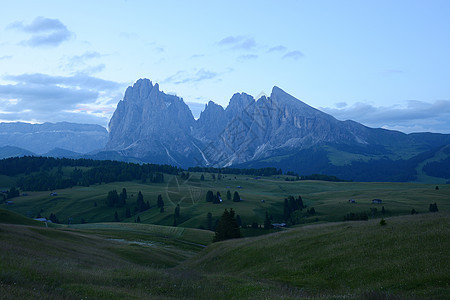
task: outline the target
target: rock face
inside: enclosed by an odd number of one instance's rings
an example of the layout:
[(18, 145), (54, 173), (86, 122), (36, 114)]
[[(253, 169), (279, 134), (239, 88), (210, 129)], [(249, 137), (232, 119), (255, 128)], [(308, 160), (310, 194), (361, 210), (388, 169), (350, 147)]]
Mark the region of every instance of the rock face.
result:
[(180, 98), (166, 94), (159, 90), (158, 84), (153, 85), (148, 79), (141, 79), (125, 91), (124, 99), (120, 101), (109, 125), (110, 135), (106, 150), (117, 151), (126, 157), (135, 157), (147, 162), (164, 163), (185, 167), (192, 166), (210, 166), (219, 167), (241, 165), (262, 167), (276, 165), (277, 161), (298, 155), (304, 151), (324, 150), (326, 162), (333, 160), (333, 154), (339, 156), (338, 163), (344, 165), (370, 158), (407, 159), (422, 152), (450, 143), (450, 135), (428, 134), (405, 134), (401, 132), (369, 128), (354, 121), (340, 121), (331, 116), (316, 109), (293, 97), (276, 86), (269, 97), (262, 97), (256, 100), (251, 96), (241, 92), (234, 95), (225, 109), (211, 101), (206, 105), (198, 120), (194, 119), (187, 105)]
[(122, 155), (136, 157), (156, 163), (166, 163), (174, 165), (185, 165), (195, 162), (195, 156), (198, 152), (190, 135), (191, 128), (196, 124), (189, 107), (178, 97), (166, 94), (160, 91), (158, 84), (153, 85), (151, 81), (144, 79), (140, 79), (132, 87), (128, 87), (123, 98), (119, 103), (109, 124), (110, 137), (105, 149), (119, 151)]
[(18, 122), (16, 123), (0, 123), (0, 146), (10, 146), (19, 147), (38, 154), (44, 154), (55, 148), (58, 148), (79, 153), (85, 153), (101, 149), (105, 146), (108, 139), (108, 133), (106, 129), (100, 125), (84, 124), (78, 124), (65, 122), (36, 124)]

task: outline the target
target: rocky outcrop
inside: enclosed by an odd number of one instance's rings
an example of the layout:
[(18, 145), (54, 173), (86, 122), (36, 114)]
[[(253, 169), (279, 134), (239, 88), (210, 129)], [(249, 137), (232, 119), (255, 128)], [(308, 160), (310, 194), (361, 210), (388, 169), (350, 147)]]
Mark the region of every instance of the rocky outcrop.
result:
[(193, 140), (190, 134), (191, 129), (196, 123), (189, 108), (181, 99), (175, 96), (166, 94), (159, 90), (159, 84), (153, 85), (149, 79), (140, 79), (131, 87), (126, 90), (123, 100), (119, 102), (109, 125), (110, 137), (105, 149), (118, 151), (123, 155), (141, 158), (152, 162), (179, 165), (193, 164), (200, 153), (193, 144)]

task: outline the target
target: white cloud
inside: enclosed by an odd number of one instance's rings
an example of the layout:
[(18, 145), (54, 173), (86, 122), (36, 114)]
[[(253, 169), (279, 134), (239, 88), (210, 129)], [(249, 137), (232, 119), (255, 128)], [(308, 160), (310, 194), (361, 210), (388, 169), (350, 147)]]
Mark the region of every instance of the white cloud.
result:
[(282, 45), (279, 45), (277, 46), (272, 47), (267, 51), (268, 53), (273, 52), (283, 52), (287, 50), (287, 48), (286, 47)]
[(36, 17), (31, 23), (27, 25), (22, 22), (17, 22), (10, 24), (9, 28), (17, 29), (26, 33), (31, 34), (31, 37), (27, 40), (22, 41), (21, 44), (27, 45), (32, 47), (49, 46), (58, 46), (63, 42), (71, 38), (74, 34), (68, 30), (66, 26), (58, 19), (52, 19), (41, 17)]
[(254, 49), (257, 45), (255, 40), (253, 39), (255, 38), (240, 36), (229, 36), (224, 38), (218, 42), (218, 45), (231, 48), (231, 49), (250, 50)]
[(164, 83), (182, 84), (187, 83), (193, 83), (216, 78), (219, 74), (215, 72), (203, 69), (191, 71), (190, 72), (182, 70), (168, 77), (164, 80), (161, 82)]
[(107, 120), (114, 110), (114, 105), (122, 95), (125, 86), (123, 84), (94, 77), (82, 74), (78, 74), (71, 76), (52, 76), (39, 73), (35, 74), (8, 75), (2, 77), (14, 84), (0, 85), (0, 103), (2, 103), (2, 110), (0, 115), (0, 119), (5, 120), (13, 120), (18, 119), (38, 122), (67, 120), (106, 125)]
[(282, 58), (285, 59), (293, 59), (297, 60), (303, 57), (304, 57), (304, 55), (301, 51), (297, 50), (293, 51), (291, 51), (285, 54)]
[(370, 104), (358, 102), (350, 106), (337, 104), (337, 108), (319, 108), (325, 112), (328, 113), (341, 120), (353, 120), (368, 126), (380, 128), (381, 127), (389, 129), (398, 130), (408, 133), (420, 131), (427, 131), (445, 133), (450, 133), (450, 100), (439, 100), (432, 102), (428, 102), (413, 100), (409, 100), (404, 105), (380, 106), (375, 106)]

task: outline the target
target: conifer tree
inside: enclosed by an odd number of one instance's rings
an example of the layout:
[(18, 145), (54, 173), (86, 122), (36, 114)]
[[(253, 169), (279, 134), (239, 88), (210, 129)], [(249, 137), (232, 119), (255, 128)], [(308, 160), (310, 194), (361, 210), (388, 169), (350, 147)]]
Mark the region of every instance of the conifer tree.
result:
[(266, 212), (264, 224), (264, 228), (266, 229), (270, 229), (273, 228), (272, 223), (270, 219), (267, 210)]
[(235, 217), (235, 212), (231, 208), (229, 212), (226, 208), (217, 224), (215, 233), (214, 242), (221, 241), (228, 239), (237, 238), (241, 237), (239, 226)]
[(236, 191), (235, 190), (233, 197), (233, 202), (240, 202), (241, 200), (239, 193)]

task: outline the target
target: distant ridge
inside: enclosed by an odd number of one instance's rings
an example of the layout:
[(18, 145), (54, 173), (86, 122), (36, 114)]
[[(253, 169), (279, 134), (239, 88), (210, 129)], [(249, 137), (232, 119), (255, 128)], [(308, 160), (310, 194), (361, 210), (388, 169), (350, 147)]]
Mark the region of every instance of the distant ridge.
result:
[(0, 123), (0, 146), (15, 146), (32, 152), (38, 154), (44, 154), (56, 148), (58, 148), (79, 153), (87, 153), (104, 147), (108, 139), (108, 133), (106, 129), (100, 125), (88, 124), (81, 124), (65, 122), (53, 123), (34, 124), (19, 122), (13, 123)]
[(0, 159), (12, 157), (32, 156), (35, 155), (33, 152), (17, 147), (11, 146), (2, 146), (4, 147), (0, 147)]

